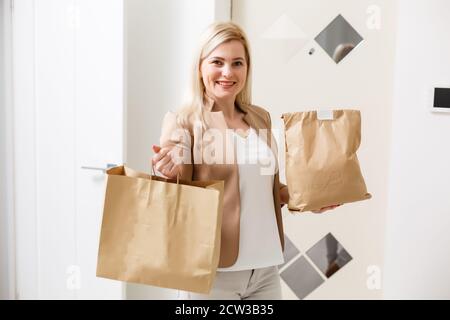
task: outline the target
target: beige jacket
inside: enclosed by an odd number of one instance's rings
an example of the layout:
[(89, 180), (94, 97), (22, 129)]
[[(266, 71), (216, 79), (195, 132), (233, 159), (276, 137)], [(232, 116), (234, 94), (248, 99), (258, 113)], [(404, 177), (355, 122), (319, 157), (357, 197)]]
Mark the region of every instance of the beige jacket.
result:
[[(173, 112), (171, 121), (167, 114), (162, 127), (160, 142), (161, 147), (173, 146), (181, 150), (188, 150), (182, 165), (181, 179), (190, 181), (195, 180), (225, 180), (223, 215), (221, 235), (221, 245), (219, 267), (228, 267), (233, 265), (237, 260), (239, 248), (240, 214), (240, 199), (238, 166), (236, 162), (229, 164), (212, 164), (204, 159), (205, 152), (197, 152), (207, 149), (211, 142), (201, 137), (204, 131), (195, 129), (192, 123), (186, 131), (188, 132), (185, 137), (174, 137), (172, 133), (181, 127), (172, 119), (177, 116)], [(278, 158), (276, 143), (271, 131), (271, 123), (270, 114), (262, 108), (254, 105), (237, 105), (245, 114), (244, 119), (250, 127), (254, 128), (258, 133), (260, 129), (266, 129), (265, 133), (260, 135), (273, 151), (275, 156), (275, 162)], [(222, 112), (212, 112), (214, 101), (205, 95), (205, 108), (202, 121), (203, 130), (213, 128), (225, 134), (228, 128)], [(280, 199), (280, 189), (285, 186), (279, 182), (279, 173), (275, 172), (274, 177), (273, 197), (274, 201), (276, 218), (281, 245), (284, 251), (284, 238)]]

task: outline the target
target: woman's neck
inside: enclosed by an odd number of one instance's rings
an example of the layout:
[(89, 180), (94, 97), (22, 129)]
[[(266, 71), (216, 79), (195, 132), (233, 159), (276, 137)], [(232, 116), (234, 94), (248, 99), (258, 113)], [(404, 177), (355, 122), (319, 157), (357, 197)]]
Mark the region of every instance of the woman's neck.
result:
[(214, 103), (213, 110), (216, 111), (222, 111), (225, 118), (232, 120), (234, 120), (238, 113), (236, 110), (235, 103), (235, 98), (231, 99), (226, 99), (228, 100), (222, 99), (214, 99)]

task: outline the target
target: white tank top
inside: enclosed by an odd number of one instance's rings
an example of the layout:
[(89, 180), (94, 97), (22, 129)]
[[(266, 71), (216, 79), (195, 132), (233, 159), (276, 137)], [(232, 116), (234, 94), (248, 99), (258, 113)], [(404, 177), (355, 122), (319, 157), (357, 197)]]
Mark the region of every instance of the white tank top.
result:
[(234, 271), (260, 268), (282, 264), (284, 261), (275, 213), (273, 194), (273, 187), (274, 179), (273, 170), (267, 170), (269, 162), (276, 165), (275, 158), (272, 151), (263, 140), (259, 137), (254, 129), (250, 128), (247, 138), (234, 133), (237, 154), (236, 152), (239, 171), (240, 211), (240, 232), (238, 257), (236, 263), (229, 267), (216, 269), (220, 271)]

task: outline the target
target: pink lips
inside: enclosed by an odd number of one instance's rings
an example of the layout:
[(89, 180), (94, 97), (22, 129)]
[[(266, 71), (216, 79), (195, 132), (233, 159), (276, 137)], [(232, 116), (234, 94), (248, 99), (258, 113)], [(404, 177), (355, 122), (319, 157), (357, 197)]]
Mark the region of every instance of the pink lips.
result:
[(224, 88), (228, 88), (232, 87), (235, 83), (236, 82), (230, 81), (216, 81), (216, 85), (217, 84)]

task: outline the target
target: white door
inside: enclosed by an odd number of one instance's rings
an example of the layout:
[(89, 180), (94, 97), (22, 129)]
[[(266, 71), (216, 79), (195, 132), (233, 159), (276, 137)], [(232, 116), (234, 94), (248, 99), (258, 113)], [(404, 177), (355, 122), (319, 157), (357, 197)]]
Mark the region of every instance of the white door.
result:
[(81, 166), (104, 168), (109, 164), (120, 164), (124, 162), (124, 119), (123, 4), (122, 0), (25, 0), (15, 1), (13, 10), (14, 152), (16, 259), (16, 297), (20, 299), (91, 299), (120, 299), (124, 297), (124, 285), (120, 282), (95, 277), (99, 235), (104, 197), (105, 175), (101, 170), (82, 169)]

